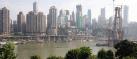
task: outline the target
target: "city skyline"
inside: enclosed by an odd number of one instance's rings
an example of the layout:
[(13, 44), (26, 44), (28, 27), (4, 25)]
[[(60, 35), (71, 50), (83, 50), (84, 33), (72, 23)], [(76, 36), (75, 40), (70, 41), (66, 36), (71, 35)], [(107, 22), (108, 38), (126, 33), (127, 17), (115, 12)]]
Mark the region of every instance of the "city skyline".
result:
[[(107, 20), (111, 15), (112, 17), (113, 12), (112, 14), (113, 7), (112, 9), (113, 5), (113, 0), (101, 0), (103, 1), (97, 0), (98, 1), (92, 0), (85, 0), (87, 1), (81, 0), (73, 0), (75, 1), (69, 0), (70, 1), (62, 0), (57, 1), (51, 0), (50, 1), (48, 0), (43, 1), (45, 0), (39, 0), (38, 3), (38, 7), (39, 11), (45, 12), (43, 13), (47, 15), (48, 13), (48, 9), (51, 8), (49, 7), (54, 5), (58, 8), (57, 9), (59, 15), (59, 10), (62, 9), (66, 10), (67, 9), (71, 11), (76, 11), (76, 10), (75, 6), (79, 4), (83, 5), (82, 6), (83, 12), (82, 10), (84, 16), (87, 12), (89, 8), (90, 10), (91, 8), (92, 15), (92, 19), (95, 18), (97, 19), (100, 13), (100, 9), (105, 7), (107, 12), (106, 11), (106, 16)], [(32, 5), (34, 1), (35, 3), (35, 0), (28, 1), (24, 0), (16, 1), (17, 0), (7, 1), (5, 2), (4, 0), (2, 3), (2, 0), (0, 1), (1, 5), (1, 7), (0, 5), (1, 9), (4, 4), (7, 4), (8, 7), (7, 7), (10, 11), (11, 15), (11, 19), (16, 20), (16, 14), (18, 14), (18, 12), (23, 11), (25, 15), (26, 14), (30, 11), (33, 10)], [(129, 21), (136, 21), (136, 15), (137, 11), (136, 13), (135, 9), (136, 11), (135, 6), (134, 5), (136, 1), (132, 2), (132, 1), (123, 0), (123, 2), (125, 2), (124, 5), (128, 5), (129, 7)], [(117, 3), (118, 4), (124, 4), (122, 3), (120, 2), (122, 1), (118, 2), (120, 1), (117, 2), (117, 0), (115, 0)], [(134, 10), (134, 12), (133, 14), (133, 10), (134, 9)], [(133, 8), (134, 6), (134, 8), (133, 9), (132, 6)], [(63, 3), (60, 3), (61, 2)]]

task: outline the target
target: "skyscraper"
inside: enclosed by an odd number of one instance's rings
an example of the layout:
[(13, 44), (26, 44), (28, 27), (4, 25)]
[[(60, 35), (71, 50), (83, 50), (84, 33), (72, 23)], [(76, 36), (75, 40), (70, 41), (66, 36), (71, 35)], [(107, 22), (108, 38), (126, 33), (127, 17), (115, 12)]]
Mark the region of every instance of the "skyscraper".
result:
[(101, 8), (101, 13), (98, 18), (99, 29), (100, 28), (105, 28), (106, 26), (106, 21), (105, 12), (105, 8)]
[(5, 7), (1, 9), (0, 12), (0, 34), (9, 34), (10, 32), (11, 25), (11, 21), (9, 11), (6, 7)]
[(87, 30), (88, 28), (88, 24), (89, 26), (88, 22), (89, 24), (88, 17), (89, 16), (85, 15), (83, 17), (83, 24), (82, 22), (84, 30)]
[(17, 25), (18, 27), (17, 22), (15, 19), (12, 24), (12, 29), (11, 27), (12, 31), (10, 31), (15, 33), (18, 32), (18, 28)]
[(123, 27), (127, 27), (128, 23), (128, 15), (129, 7), (126, 5), (125, 4), (123, 11)]
[(26, 22), (25, 21), (25, 17), (23, 13), (24, 12), (19, 12), (19, 14), (17, 16), (17, 31), (21, 33), (25, 33), (25, 28), (26, 30), (25, 26)]
[(75, 14), (73, 10), (71, 17), (70, 15), (70, 24), (71, 26), (75, 26)]
[(37, 13), (38, 11), (38, 7), (37, 2), (36, 0), (33, 4), (33, 9), (34, 13)]
[(30, 11), (26, 16), (26, 33), (33, 33), (33, 29), (34, 25), (33, 26), (34, 20), (34, 15), (33, 11)]
[(37, 16), (37, 32), (44, 33), (46, 33), (46, 26), (47, 28), (46, 23), (46, 16), (42, 13), (44, 12), (39, 12)]
[(40, 34), (45, 34), (46, 32), (46, 23), (47, 25), (46, 20), (46, 16), (42, 13), (44, 12), (38, 12), (38, 10), (36, 6), (38, 5), (36, 4), (38, 3), (34, 2), (33, 7), (33, 11), (31, 11), (27, 14), (26, 19), (27, 19), (26, 22), (26, 32), (29, 34), (33, 34), (33, 35), (37, 34), (35, 35)]
[(70, 15), (69, 10), (65, 10), (65, 27), (70, 27), (70, 21), (69, 23), (70, 17)]
[(58, 21), (57, 22), (59, 27), (62, 26), (60, 27), (64, 27), (65, 23), (65, 11), (64, 10), (60, 10), (59, 16), (58, 17)]
[(78, 29), (82, 30), (82, 16), (83, 18), (82, 13), (82, 6), (81, 5), (77, 5), (76, 8), (76, 25)]
[(87, 25), (86, 25), (89, 31), (90, 29), (91, 31), (91, 24), (92, 26), (91, 21), (91, 10), (89, 9), (87, 13), (87, 17), (88, 17), (87, 21)]
[(27, 17), (26, 25), (26, 29), (27, 33), (38, 34), (46, 33), (46, 17), (42, 12), (38, 12), (36, 15), (33, 11), (30, 11), (27, 15), (26, 19)]
[(87, 13), (88, 14), (88, 18), (91, 22), (91, 10), (89, 9)]
[(92, 34), (94, 37), (97, 33), (97, 23), (96, 19), (92, 19)]
[(57, 25), (57, 19), (56, 21), (57, 17), (57, 10), (55, 6), (51, 6), (49, 10), (48, 18), (47, 22), (48, 28), (48, 34), (56, 34), (56, 29), (57, 31), (56, 27), (57, 29), (56, 23)]

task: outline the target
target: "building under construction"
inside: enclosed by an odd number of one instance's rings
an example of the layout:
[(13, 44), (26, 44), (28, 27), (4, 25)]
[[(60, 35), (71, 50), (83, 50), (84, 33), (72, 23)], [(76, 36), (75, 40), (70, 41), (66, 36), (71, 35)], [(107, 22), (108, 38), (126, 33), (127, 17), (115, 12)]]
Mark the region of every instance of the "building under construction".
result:
[(111, 46), (115, 45), (117, 43), (122, 40), (123, 40), (123, 35), (122, 22), (122, 7), (115, 7), (115, 13), (113, 23), (113, 25), (112, 29), (108, 29), (109, 31), (108, 35), (109, 33), (108, 38), (108, 45)]

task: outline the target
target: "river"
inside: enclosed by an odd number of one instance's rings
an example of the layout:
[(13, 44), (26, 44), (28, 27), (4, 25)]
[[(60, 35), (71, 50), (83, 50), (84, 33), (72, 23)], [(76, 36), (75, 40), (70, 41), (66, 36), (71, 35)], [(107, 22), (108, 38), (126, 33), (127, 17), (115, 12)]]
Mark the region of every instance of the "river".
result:
[(30, 56), (37, 55), (38, 55), (43, 59), (45, 59), (49, 56), (60, 56), (64, 57), (68, 50), (75, 48), (78, 48), (83, 46), (87, 46), (91, 48), (92, 49), (92, 53), (95, 54), (97, 54), (98, 51), (103, 48), (106, 49), (114, 49), (111, 47), (97, 47), (96, 44), (98, 42), (94, 41), (86, 41), (76, 40), (72, 40), (74, 41), (66, 42), (61, 41), (57, 42), (51, 42), (53, 41), (49, 42), (39, 43), (34, 42), (30, 42), (25, 44), (21, 44), (17, 45), (16, 49), (17, 59), (30, 59)]

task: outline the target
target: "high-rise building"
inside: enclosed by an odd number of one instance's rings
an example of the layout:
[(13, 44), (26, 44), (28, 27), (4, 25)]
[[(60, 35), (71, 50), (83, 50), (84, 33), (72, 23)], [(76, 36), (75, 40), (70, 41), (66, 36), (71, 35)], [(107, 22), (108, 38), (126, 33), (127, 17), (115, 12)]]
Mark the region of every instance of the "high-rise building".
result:
[(86, 24), (88, 25), (86, 25), (89, 31), (90, 29), (91, 31), (91, 24), (92, 26), (91, 21), (91, 10), (89, 9), (87, 13), (87, 17), (88, 17)]
[(88, 14), (88, 18), (91, 22), (91, 10), (89, 9), (87, 13)]
[(105, 8), (101, 8), (101, 16), (104, 17), (105, 17), (106, 13), (105, 15)]
[(37, 2), (34, 2), (33, 7), (33, 11), (31, 11), (27, 14), (26, 19), (27, 19), (26, 22), (26, 33), (35, 35), (36, 33), (36, 35), (39, 34), (45, 34), (46, 32), (46, 24), (47, 26), (46, 20), (46, 16), (42, 13), (44, 12), (38, 12), (38, 10), (36, 6), (37, 6)]
[(65, 27), (70, 27), (70, 21), (69, 23), (70, 17), (70, 15), (69, 10), (65, 10)]
[(71, 26), (75, 26), (75, 14), (73, 10), (71, 17), (70, 15), (70, 24)]
[(65, 14), (67, 15), (71, 14), (69, 12), (69, 10), (65, 10)]
[(68, 21), (70, 21), (70, 17), (69, 10), (60, 10), (60, 12), (58, 18), (58, 22), (57, 20), (58, 25), (62, 27), (63, 28), (69, 26), (70, 26), (70, 22)]
[(83, 18), (82, 13), (82, 6), (81, 5), (77, 5), (76, 8), (76, 25), (78, 29), (82, 30), (83, 26), (82, 28), (82, 16)]
[(34, 15), (33, 11), (30, 11), (26, 16), (26, 33), (33, 33), (33, 29), (34, 25), (33, 26), (34, 20)]
[(63, 27), (65, 26), (65, 11), (64, 10), (60, 10), (59, 16), (58, 17), (58, 21), (57, 21), (59, 28), (60, 26)]
[(108, 27), (107, 25), (108, 29), (112, 29), (113, 25), (113, 18), (111, 17), (109, 17), (108, 22)]
[(57, 34), (57, 10), (55, 6), (51, 6), (49, 10), (48, 18), (47, 22), (48, 28), (48, 34)]
[(47, 28), (46, 23), (46, 16), (41, 12), (39, 12), (37, 16), (37, 32), (44, 33), (46, 33), (46, 26)]
[(129, 7), (126, 5), (125, 4), (123, 11), (123, 27), (127, 27), (128, 23), (128, 15)]
[(105, 8), (101, 8), (101, 13), (98, 18), (99, 29), (100, 28), (105, 28), (106, 26), (106, 21), (105, 12)]
[(12, 24), (12, 31), (10, 31), (15, 33), (18, 32), (18, 28), (17, 21), (15, 19)]
[(0, 34), (9, 34), (10, 32), (11, 25), (11, 21), (9, 11), (6, 7), (5, 7), (1, 9), (0, 12)]
[(97, 33), (97, 23), (96, 19), (92, 19), (92, 35), (96, 35)]
[(85, 15), (83, 17), (83, 24), (82, 22), (84, 30), (87, 30), (88, 28), (88, 24), (89, 26), (88, 22), (89, 24), (88, 17), (89, 16)]
[(19, 12), (19, 14), (17, 16), (17, 32), (24, 33), (25, 33), (26, 28), (25, 27), (26, 22), (25, 21), (25, 17), (23, 13), (24, 12)]
[(33, 4), (33, 9), (34, 13), (37, 13), (38, 11), (38, 7), (37, 2), (36, 0)]
[(27, 17), (26, 24), (26, 32), (32, 34), (39, 34), (46, 33), (46, 17), (42, 12), (38, 12), (38, 14), (35, 14), (35, 13), (31, 11), (31, 12), (28, 13), (26, 19)]

